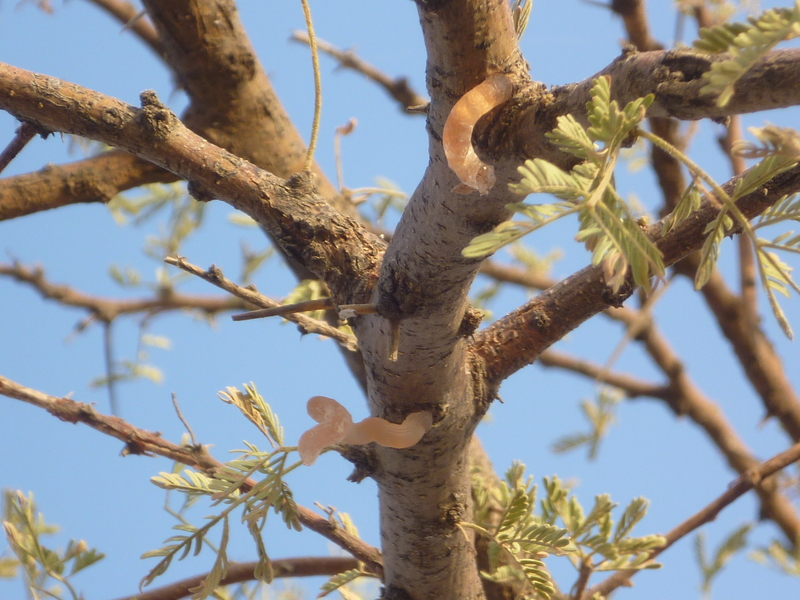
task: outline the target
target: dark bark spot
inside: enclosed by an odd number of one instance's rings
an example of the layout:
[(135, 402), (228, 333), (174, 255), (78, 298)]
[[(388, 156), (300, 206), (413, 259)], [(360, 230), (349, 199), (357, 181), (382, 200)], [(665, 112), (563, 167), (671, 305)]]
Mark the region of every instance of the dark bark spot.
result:
[(158, 139), (165, 139), (172, 131), (178, 121), (177, 117), (166, 107), (162, 104), (153, 90), (146, 90), (140, 94), (140, 99), (142, 108), (138, 119), (141, 125), (153, 136)]
[(610, 8), (613, 12), (621, 16), (629, 16), (635, 13), (640, 3), (640, 0), (612, 0)]
[(441, 519), (444, 524), (451, 528), (455, 528), (457, 524), (463, 521), (467, 511), (465, 504), (456, 500), (452, 504), (446, 505), (440, 507), (443, 511)]
[(394, 585), (389, 585), (389, 586), (382, 588), (381, 600), (412, 600), (409, 594), (405, 590)]
[(377, 459), (373, 450), (372, 444), (368, 445), (348, 446), (341, 452), (342, 457), (354, 464), (354, 469), (347, 479), (354, 483), (359, 483), (364, 479), (368, 477), (373, 477), (378, 467)]
[(606, 287), (603, 292), (602, 297), (604, 304), (618, 308), (623, 306), (624, 301), (628, 299), (634, 291), (634, 287), (630, 282), (626, 281), (621, 287), (619, 291), (615, 293), (611, 288)]
[(484, 313), (479, 309), (469, 306), (462, 318), (459, 328), (458, 335), (461, 337), (468, 337), (472, 336), (479, 326), (484, 317)]
[(207, 202), (215, 199), (215, 196), (204, 186), (194, 181), (190, 181), (187, 186), (187, 191), (192, 197), (201, 202)]
[(682, 81), (688, 82), (701, 78), (703, 74), (710, 69), (711, 63), (708, 57), (700, 54), (683, 50), (668, 52), (664, 57), (661, 63), (669, 68), (671, 76), (673, 79), (680, 75)]

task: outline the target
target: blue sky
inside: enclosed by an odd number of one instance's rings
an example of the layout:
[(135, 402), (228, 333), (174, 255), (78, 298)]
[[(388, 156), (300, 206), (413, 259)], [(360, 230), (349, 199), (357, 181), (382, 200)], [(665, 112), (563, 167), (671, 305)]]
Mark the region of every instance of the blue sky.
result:
[[(638, 533), (665, 532), (723, 492), (734, 476), (694, 423), (676, 418), (656, 400), (625, 402), (596, 462), (588, 463), (583, 452), (555, 456), (549, 448), (558, 437), (585, 428), (578, 402), (596, 393), (592, 382), (533, 366), (508, 379), (479, 434), (499, 471), (520, 459), (537, 479), (554, 473), (571, 482), (585, 506), (602, 492), (624, 506), (634, 496), (646, 496), (653, 504)], [(290, 443), (312, 424), (304, 409), (307, 398), (320, 394), (338, 398), (359, 419), (367, 414), (360, 392), (347, 374), (332, 342), (299, 336), (294, 326), (273, 320), (235, 323), (222, 316), (213, 328), (180, 314), (154, 319), (147, 331), (170, 338), (171, 350), (150, 350), (150, 361), (165, 373), (162, 385), (141, 381), (119, 387), (121, 416), (140, 427), (163, 432), (165, 438), (178, 442), (184, 429), (171, 409), (170, 394), (174, 391), (197, 436), (220, 460), (246, 440), (259, 444), (259, 434), (233, 408), (218, 401), (216, 391), (252, 380), (279, 415)], [(70, 538), (83, 538), (109, 556), (74, 581), (88, 598), (110, 598), (133, 593), (151, 563), (137, 558), (169, 537), (174, 522), (162, 509), (164, 492), (149, 483), (149, 477), (171, 467), (166, 460), (119, 456), (120, 443), (82, 426), (59, 422), (38, 408), (0, 397), (0, 487), (32, 491), (47, 519), (61, 526), (60, 547)], [(0, 61), (74, 82), (136, 105), (141, 90), (152, 89), (179, 114), (186, 102), (158, 61), (130, 34), (87, 1), (55, 4), (55, 15), (45, 15), (30, 3), (0, 2)], [(157, 233), (157, 222), (138, 228), (118, 226), (101, 205), (73, 206), (0, 224), (0, 259), (41, 265), (53, 282), (68, 283), (83, 292), (112, 297), (139, 297), (147, 292), (119, 288), (108, 275), (108, 265), (131, 266), (151, 281), (160, 265), (142, 254), (145, 235)], [(69, 394), (108, 412), (107, 393), (87, 385), (103, 372), (102, 330), (73, 331), (85, 314), (42, 301), (33, 290), (0, 278), (0, 373), (23, 384), (57, 396)], [(345, 184), (350, 189), (374, 185), (376, 177), (385, 177), (410, 194), (427, 163), (424, 120), (403, 115), (379, 88), (322, 57), (323, 113), (317, 161), (333, 177), (333, 129), (355, 116), (357, 131), (341, 142)], [(754, 453), (765, 459), (784, 448), (785, 437), (773, 421), (759, 424), (764, 411), (704, 307), (685, 280), (676, 280), (656, 308), (657, 320), (699, 386), (721, 406)], [(573, 0), (537, 0), (522, 45), (534, 79), (558, 85), (589, 77), (620, 53), (621, 23), (603, 9)], [(318, 36), (354, 51), (392, 76), (403, 75), (423, 94), (425, 57), (415, 6), (410, 1), (361, 2), (311, 2)], [(312, 117), (313, 85), (307, 48), (287, 40), (292, 30), (304, 28), (299, 2), (239, 1), (241, 16), (255, 48), (297, 127), (307, 139)], [(300, 504), (319, 502), (352, 514), (365, 540), (378, 544), (376, 489), (368, 480), (358, 485), (346, 482), (350, 464), (331, 453), (289, 480)], [(266, 244), (259, 232), (232, 226), (227, 219), (233, 210), (218, 201), (209, 205), (204, 225), (181, 252), (200, 267), (215, 264), (234, 277), (239, 272), (241, 239), (257, 250)], [(663, 555), (665, 570), (638, 575), (633, 590), (620, 590), (618, 598), (652, 599), (700, 597), (690, 538)], [(715, 584), (715, 597), (797, 598), (798, 583), (738, 556)], [(618, 325), (594, 318), (557, 347), (603, 363), (624, 334)], [(574, 223), (540, 232), (526, 243), (542, 255), (558, 247), (565, 255), (553, 270), (561, 278), (585, 265), (590, 257), (572, 240)], [(59, 135), (33, 141), (3, 175), (13, 175), (80, 158)], [(287, 532), (276, 518), (267, 528), (267, 548), (274, 558), (337, 552), (315, 534)], [(701, 122), (692, 155), (717, 178), (727, 179), (728, 167), (716, 150), (717, 125)], [(748, 495), (704, 529), (713, 546), (743, 521), (757, 518), (757, 503)], [(653, 210), (660, 203), (651, 173), (620, 174), (620, 189)], [(295, 283), (274, 258), (254, 279), (262, 293), (283, 298)], [(764, 323), (796, 386), (800, 385), (799, 350), (783, 337), (769, 314)], [(649, 2), (654, 36), (669, 43), (676, 29), (670, 1)], [(114, 326), (115, 356), (132, 359), (136, 351), (138, 320), (128, 318)], [(629, 346), (616, 367), (661, 382), (661, 378), (636, 346)], [(162, 583), (208, 569), (211, 553), (175, 564)], [(796, 110), (748, 117), (745, 124), (800, 125), (800, 113)], [(525, 292), (509, 288), (489, 307), (498, 317), (526, 300)], [(248, 561), (255, 553), (246, 534), (235, 537), (231, 558)], [(568, 589), (575, 578), (564, 561), (552, 564), (560, 585)], [(800, 305), (796, 296), (783, 303), (790, 321), (800, 331)], [(0, 598), (24, 598), (21, 583), (0, 582)], [(0, 113), (0, 145), (12, 137), (16, 122)], [(198, 293), (216, 293), (201, 281), (187, 281), (182, 289)], [(767, 544), (775, 529), (765, 524), (751, 538)], [(735, 248), (726, 244), (721, 267), (730, 272)], [(191, 514), (196, 524), (211, 510), (201, 507)]]

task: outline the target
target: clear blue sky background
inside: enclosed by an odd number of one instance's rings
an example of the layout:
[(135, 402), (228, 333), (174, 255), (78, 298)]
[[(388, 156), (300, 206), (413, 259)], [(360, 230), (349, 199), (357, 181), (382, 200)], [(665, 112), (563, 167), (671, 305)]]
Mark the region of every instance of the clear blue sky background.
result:
[[(653, 501), (639, 534), (665, 532), (726, 490), (734, 475), (694, 423), (677, 419), (657, 401), (625, 402), (619, 408), (620, 419), (592, 464), (582, 452), (554, 455), (549, 446), (562, 435), (587, 428), (579, 413), (579, 400), (597, 393), (592, 382), (533, 366), (512, 377), (501, 390), (504, 403), (494, 405), (478, 431), (497, 468), (503, 472), (515, 458), (524, 462), (536, 479), (555, 473), (572, 482), (585, 506), (606, 491), (621, 505), (640, 494)], [(174, 391), (197, 436), (222, 460), (245, 439), (260, 444), (259, 434), (234, 409), (215, 398), (218, 390), (253, 380), (280, 417), (290, 444), (312, 423), (303, 410), (308, 397), (321, 393), (341, 400), (359, 419), (367, 414), (359, 389), (348, 375), (332, 342), (299, 336), (295, 328), (271, 319), (237, 324), (222, 316), (214, 328), (180, 314), (154, 319), (148, 331), (171, 338), (171, 350), (152, 349), (149, 360), (164, 371), (164, 384), (138, 382), (119, 386), (121, 416), (140, 427), (163, 432), (165, 438), (177, 442), (184, 430), (171, 409), (170, 394)], [(141, 553), (159, 547), (175, 521), (161, 509), (165, 495), (147, 479), (172, 465), (161, 459), (119, 456), (121, 444), (84, 426), (62, 423), (38, 408), (0, 397), (0, 487), (32, 491), (47, 519), (62, 526), (56, 543), (63, 547), (69, 538), (83, 538), (107, 554), (107, 558), (74, 582), (92, 600), (132, 594), (153, 561), (139, 561)], [(164, 68), (134, 36), (86, 1), (54, 2), (56, 14), (47, 16), (30, 3), (0, 2), (0, 61), (61, 78), (138, 105), (139, 92), (151, 88), (178, 113), (187, 103)], [(120, 228), (102, 205), (73, 206), (0, 224), (0, 259), (42, 264), (49, 278), (87, 293), (111, 297), (139, 297), (147, 291), (120, 289), (107, 275), (109, 265), (132, 266), (151, 281), (159, 264), (141, 254), (145, 235), (157, 232), (157, 222), (138, 228)], [(89, 388), (89, 380), (104, 373), (101, 329), (73, 333), (84, 313), (42, 301), (32, 289), (0, 278), (0, 373), (27, 386), (95, 404), (102, 413), (110, 409), (105, 391)], [(355, 116), (359, 128), (341, 143), (346, 187), (372, 186), (379, 175), (412, 192), (427, 162), (424, 120), (403, 115), (378, 87), (352, 72), (336, 70), (334, 60), (322, 57), (324, 110), (317, 161), (333, 177), (333, 129)], [(689, 283), (679, 278), (656, 307), (657, 319), (699, 386), (720, 405), (754, 452), (763, 459), (785, 448), (786, 438), (772, 420), (760, 426), (762, 407)], [(621, 23), (603, 9), (573, 0), (537, 0), (522, 46), (534, 79), (558, 85), (589, 77), (620, 53)], [(342, 47), (350, 47), (390, 75), (407, 75), (412, 85), (424, 93), (425, 56), (414, 4), (408, 0), (311, 2), (318, 36)], [(290, 115), (307, 139), (312, 115), (313, 85), (307, 48), (287, 41), (290, 31), (304, 27), (299, 2), (242, 0), (238, 4), (248, 33)], [(331, 453), (289, 480), (299, 502), (310, 507), (315, 501), (351, 513), (367, 542), (378, 544), (376, 488), (369, 480), (357, 485), (345, 481), (350, 464)], [(239, 273), (241, 239), (257, 250), (266, 244), (259, 232), (231, 226), (228, 206), (214, 201), (201, 231), (190, 239), (182, 253), (203, 268), (215, 263), (233, 277)], [(619, 599), (699, 598), (699, 575), (688, 538), (662, 556), (666, 569), (636, 576), (634, 590), (620, 590)], [(716, 583), (715, 597), (798, 598), (799, 582), (738, 557)], [(618, 325), (596, 318), (557, 347), (603, 363), (624, 334)], [(328, 542), (311, 533), (287, 532), (275, 517), (265, 530), (267, 548), (273, 558), (336, 553)], [(539, 234), (527, 243), (542, 254), (559, 247), (565, 255), (553, 272), (562, 278), (588, 263), (588, 255), (573, 241), (571, 223)], [(79, 157), (59, 135), (32, 142), (3, 175), (19, 174)], [(720, 127), (702, 121), (693, 148), (696, 159), (721, 180), (728, 177), (728, 167), (715, 148)], [(713, 546), (744, 521), (757, 519), (757, 503), (748, 495), (704, 529)], [(660, 204), (652, 176), (647, 169), (634, 175), (620, 174), (620, 187), (652, 210)], [(274, 258), (255, 278), (261, 292), (283, 298), (295, 284)], [(764, 322), (795, 384), (800, 386), (799, 347), (786, 341), (768, 315)], [(673, 39), (676, 20), (668, 0), (655, 0), (649, 6), (655, 37), (668, 43)], [(135, 356), (138, 321), (128, 318), (114, 327), (114, 347), (118, 360)], [(636, 346), (629, 346), (616, 367), (660, 382), (661, 378)], [(175, 564), (162, 583), (208, 569), (211, 553)], [(746, 118), (746, 124), (800, 125), (800, 112), (795, 110)], [(509, 288), (490, 307), (498, 317), (526, 300), (526, 293)], [(230, 553), (233, 559), (250, 560), (255, 554), (249, 536), (237, 534)], [(565, 560), (551, 563), (560, 585), (568, 590), (575, 578)], [(0, 598), (24, 598), (21, 583), (0, 582)], [(10, 140), (17, 123), (0, 113), (0, 145)], [(796, 296), (783, 304), (796, 330), (800, 330), (800, 305)], [(769, 524), (759, 527), (750, 539), (765, 545), (777, 531)], [(216, 293), (203, 282), (187, 281), (182, 289), (199, 293)], [(722, 266), (730, 273), (735, 248), (725, 245)], [(196, 524), (211, 511), (201, 506), (191, 514)]]

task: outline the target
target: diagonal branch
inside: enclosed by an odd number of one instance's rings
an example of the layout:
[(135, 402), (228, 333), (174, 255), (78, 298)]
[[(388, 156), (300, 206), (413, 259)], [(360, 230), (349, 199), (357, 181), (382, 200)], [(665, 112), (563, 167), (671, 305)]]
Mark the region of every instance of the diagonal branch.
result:
[[(357, 56), (353, 50), (343, 50), (323, 40), (317, 39), (316, 44), (319, 50), (331, 56), (337, 60), (342, 68), (347, 68), (362, 74), (368, 79), (380, 85), (392, 98), (398, 102), (403, 109), (407, 110), (427, 104), (427, 99), (413, 90), (405, 77), (392, 78)], [(308, 44), (309, 40), (307, 33), (300, 31), (294, 31), (290, 39), (303, 43)]]
[[(165, 60), (181, 87), (189, 96), (190, 106), (182, 117), (187, 126), (212, 142), (280, 177), (286, 178), (302, 171), (306, 152), (306, 145), (283, 107), (251, 45), (240, 19), (234, 2), (208, 2), (197, 0), (173, 0), (169, 1), (143, 0), (144, 5), (166, 49)], [(316, 176), (320, 196), (330, 202), (342, 213), (357, 219), (355, 207), (340, 195), (316, 163), (311, 170)]]
[[(654, 558), (682, 538), (706, 523), (713, 521), (721, 511), (750, 490), (756, 488), (766, 479), (790, 465), (800, 460), (800, 442), (787, 450), (777, 455), (748, 471), (735, 480), (724, 493), (708, 505), (671, 530), (665, 537), (667, 541), (664, 546), (651, 551), (650, 558)], [(620, 586), (629, 585), (629, 579), (639, 571), (633, 570), (622, 570), (615, 573), (599, 584), (586, 591), (582, 596), (582, 600), (590, 600), (598, 592), (603, 598)]]
[(13, 138), (2, 152), (0, 152), (0, 174), (10, 163), (35, 136), (37, 132), (36, 128), (27, 122), (22, 122), (17, 129)]
[[(800, 400), (784, 368), (783, 363), (758, 322), (751, 320), (747, 302), (729, 289), (719, 273), (715, 271), (705, 286), (700, 290), (724, 335), (729, 341), (745, 374), (759, 395), (766, 410), (765, 418), (775, 417), (793, 441), (800, 441)], [(699, 263), (699, 256), (693, 255), (676, 265), (676, 271), (693, 279)]]
[[(241, 287), (225, 277), (220, 269), (213, 265), (205, 271), (187, 261), (181, 257), (168, 257), (164, 261), (202, 279), (240, 298), (250, 304), (263, 308), (276, 308), (282, 304), (263, 295), (250, 287)], [(357, 341), (354, 336), (324, 322), (300, 313), (282, 315), (285, 319), (298, 324), (305, 332), (319, 334), (333, 339), (349, 350), (353, 351), (357, 350)]]
[[(180, 446), (163, 439), (159, 434), (138, 428), (115, 416), (109, 416), (98, 413), (91, 404), (80, 403), (70, 399), (54, 397), (23, 386), (0, 375), (0, 395), (20, 400), (44, 409), (61, 420), (71, 423), (83, 423), (101, 432), (124, 442), (123, 455), (158, 455), (195, 468), (213, 477), (224, 469), (224, 465), (212, 457), (204, 446)], [(383, 573), (382, 561), (379, 551), (337, 526), (331, 521), (298, 504), (299, 519), (303, 525), (325, 537), (347, 551), (366, 564), (368, 569), (380, 577)], [(248, 492), (255, 483), (249, 480), (241, 488)]]
[[(278, 578), (322, 576), (332, 576), (347, 570), (358, 568), (358, 563), (355, 559), (346, 557), (299, 557), (271, 560), (274, 577)], [(203, 573), (171, 584), (129, 596), (119, 598), (118, 600), (178, 600), (192, 594), (192, 589), (200, 586), (207, 577), (209, 573)], [(226, 575), (219, 582), (220, 587), (255, 580), (254, 571), (258, 563), (253, 561), (244, 563), (233, 563), (228, 566)]]
[(244, 308), (247, 304), (235, 298), (210, 296), (189, 295), (167, 290), (153, 297), (134, 299), (121, 299), (105, 298), (86, 294), (66, 285), (56, 284), (46, 279), (44, 271), (41, 267), (30, 268), (14, 262), (14, 264), (0, 264), (0, 276), (6, 276), (31, 286), (39, 292), (43, 298), (54, 300), (62, 305), (85, 309), (92, 313), (100, 321), (109, 322), (121, 315), (139, 313), (155, 314), (167, 311), (190, 309), (212, 314)]
[[(589, 318), (609, 307), (620, 305), (633, 291), (632, 286), (616, 297), (606, 286), (601, 267), (587, 267), (562, 281), (475, 335), (473, 349), (485, 362), (489, 390), (496, 389), (505, 378), (531, 362), (545, 349)], [(663, 255), (665, 265), (671, 265), (700, 248), (705, 240), (704, 227), (718, 215), (718, 208), (707, 199), (691, 219), (687, 219), (666, 235), (661, 234), (662, 221), (649, 228), (649, 233)], [(760, 190), (742, 197), (737, 206), (747, 218), (753, 218), (784, 197), (800, 190), (800, 167), (795, 167), (773, 179)], [(738, 177), (731, 180), (722, 187), (730, 193)]]
[(0, 108), (22, 118), (28, 117), (48, 129), (73, 133), (127, 150), (192, 182), (192, 191), (204, 199), (221, 198), (234, 207), (248, 214), (270, 233), (286, 253), (322, 278), (341, 304), (363, 302), (360, 296), (352, 298), (366, 272), (376, 268), (381, 254), (382, 242), (359, 226), (354, 220), (339, 213), (317, 195), (309, 176), (297, 176), (285, 181), (208, 142), (188, 129), (148, 91), (142, 94), (143, 108), (139, 109), (79, 86), (0, 63)]
[(688, 49), (640, 52), (627, 50), (609, 66), (581, 82), (557, 87), (544, 94), (547, 100), (544, 106), (540, 97), (533, 96), (517, 109), (522, 112), (514, 121), (514, 134), (506, 142), (506, 148), (524, 159), (538, 157), (563, 167), (571, 167), (574, 162), (571, 157), (561, 152), (545, 139), (544, 135), (556, 127), (558, 116), (570, 114), (582, 122), (586, 122), (586, 106), (594, 79), (601, 75), (610, 75), (612, 82), (612, 98), (622, 106), (635, 99), (654, 94), (656, 99), (648, 110), (647, 117), (672, 117), (683, 120), (720, 119), (733, 115), (800, 105), (800, 47), (771, 51), (756, 63), (739, 81), (731, 101), (724, 107), (717, 107), (715, 95), (700, 94), (699, 90), (706, 84), (701, 75), (710, 69), (712, 64), (729, 58), (727, 54), (707, 55)]
[(36, 172), (0, 179), (0, 221), (78, 203), (101, 202), (105, 204), (120, 192), (150, 183), (169, 183), (179, 179), (175, 175), (126, 152), (114, 150), (83, 160), (55, 166), (50, 164)]
[(628, 398), (649, 397), (665, 400), (673, 395), (669, 386), (655, 384), (628, 374), (615, 372), (602, 366), (566, 353), (548, 349), (538, 357), (538, 363), (545, 367), (562, 369), (585, 376), (597, 382), (619, 388)]

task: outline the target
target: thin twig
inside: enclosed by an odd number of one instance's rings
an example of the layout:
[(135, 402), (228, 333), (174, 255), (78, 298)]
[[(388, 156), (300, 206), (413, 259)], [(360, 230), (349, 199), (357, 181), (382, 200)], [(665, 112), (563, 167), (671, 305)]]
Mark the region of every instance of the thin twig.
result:
[[(661, 399), (679, 416), (687, 416), (702, 428), (712, 442), (724, 456), (729, 466), (740, 474), (758, 464), (756, 458), (740, 437), (717, 403), (706, 396), (689, 375), (679, 357), (651, 318), (635, 338), (669, 380), (667, 387), (661, 391), (653, 390), (653, 394), (641, 394)], [(774, 521), (786, 535), (788, 539), (793, 540), (800, 536), (800, 520), (791, 502), (775, 486), (765, 487), (758, 489), (762, 514)], [(498, 280), (539, 289), (550, 286), (554, 283), (542, 274), (488, 261), (482, 272)], [(640, 321), (639, 311), (622, 307), (606, 309), (603, 314), (622, 323), (629, 329), (636, 326)], [(601, 371), (589, 363), (578, 364), (578, 359), (565, 361), (557, 354), (552, 354), (549, 363), (558, 360), (573, 371), (601, 380)], [(717, 289), (715, 282), (716, 272), (705, 288)]]
[(22, 122), (15, 132), (15, 135), (0, 155), (0, 174), (10, 163), (35, 136), (38, 132), (37, 128), (31, 124), (26, 122)]
[[(706, 523), (713, 521), (721, 511), (750, 490), (758, 487), (762, 481), (775, 473), (800, 460), (800, 442), (785, 451), (749, 470), (734, 481), (725, 492), (712, 502), (667, 533), (665, 545), (650, 552), (650, 559), (654, 558), (682, 538)], [(602, 596), (606, 596), (611, 592), (626, 583), (638, 570), (622, 570), (612, 575), (602, 582), (586, 591), (583, 595), (583, 600), (589, 600), (595, 594), (599, 592)]]
[(643, 380), (624, 373), (617, 373), (609, 370), (603, 366), (553, 349), (548, 349), (538, 356), (537, 362), (545, 367), (554, 367), (566, 370), (586, 376), (598, 382), (615, 387), (623, 391), (628, 398), (647, 397), (656, 398), (664, 400), (670, 399), (675, 392), (667, 385), (660, 385)]
[(242, 321), (275, 316), (284, 316), (298, 313), (333, 309), (335, 306), (331, 298), (320, 298), (291, 304), (281, 305), (274, 307), (250, 311), (245, 313), (235, 314), (231, 317), (233, 321)]
[(172, 392), (171, 397), (172, 403), (177, 415), (179, 419), (186, 429), (189, 434), (192, 441), (192, 445), (197, 446), (198, 442), (192, 429), (188, 422), (183, 415), (177, 400), (177, 396), (175, 392)]
[(311, 52), (315, 91), (314, 102), (314, 113), (310, 138), (304, 167), (304, 171), (310, 172), (313, 164), (313, 156), (317, 143), (320, 123), (322, 99), (321, 84), (321, 78), (318, 52), (310, 9), (308, 0), (301, 0), (308, 33), (309, 45)]
[(105, 367), (106, 371), (107, 387), (109, 398), (110, 410), (113, 415), (119, 416), (116, 392), (116, 382), (114, 368), (112, 325), (113, 321), (103, 321), (103, 336), (104, 358)]
[(82, 330), (95, 320), (110, 321), (121, 315), (141, 313), (155, 314), (175, 310), (197, 310), (209, 315), (237, 309), (244, 309), (247, 305), (236, 298), (192, 295), (181, 294), (171, 290), (160, 290), (153, 298), (127, 299), (113, 299), (87, 295), (69, 286), (52, 283), (46, 279), (44, 271), (41, 267), (27, 267), (15, 262), (10, 264), (0, 263), (0, 276), (6, 276), (30, 285), (40, 293), (44, 298), (53, 300), (62, 305), (82, 308), (91, 312), (94, 318), (86, 320), (77, 330)]
[[(410, 114), (425, 114), (428, 100), (413, 90), (410, 86), (407, 79), (403, 77), (394, 79), (358, 57), (353, 51), (341, 49), (327, 42), (317, 39), (317, 46), (319, 50), (335, 58), (343, 68), (348, 68), (362, 74), (370, 80), (378, 84)], [(296, 31), (291, 36), (292, 40), (308, 44), (310, 40), (304, 32)]]
[[(755, 256), (752, 241), (745, 236), (737, 236), (739, 256), (740, 288), (740, 297), (745, 310), (746, 317), (754, 327), (758, 327), (757, 278), (757, 272)], [(742, 156), (734, 152), (734, 146), (742, 138), (741, 129), (741, 117), (732, 115), (727, 126), (725, 135), (719, 138), (720, 146), (728, 157), (733, 175), (738, 175), (746, 171), (746, 163)]]
[(375, 304), (355, 304), (341, 305), (337, 307), (331, 298), (321, 298), (319, 299), (305, 301), (297, 303), (277, 306), (273, 308), (266, 308), (232, 315), (232, 320), (237, 321), (242, 321), (275, 316), (286, 316), (298, 313), (322, 310), (339, 309), (339, 318), (343, 320), (354, 317), (360, 314), (374, 314), (377, 308)]
[[(213, 458), (204, 446), (180, 446), (161, 438), (159, 434), (138, 428), (118, 417), (105, 415), (97, 412), (93, 405), (79, 402), (66, 398), (55, 397), (21, 385), (0, 375), (0, 395), (20, 400), (44, 409), (59, 419), (71, 423), (83, 423), (101, 432), (124, 442), (123, 455), (158, 455), (200, 470), (212, 477), (225, 469), (225, 465)], [(299, 521), (305, 526), (330, 540), (366, 564), (367, 569), (383, 578), (383, 567), (379, 551), (307, 508), (297, 504)], [(256, 482), (248, 479), (240, 489), (245, 492), (250, 491)]]
[[(206, 271), (188, 262), (181, 257), (166, 257), (165, 262), (196, 276), (252, 304), (264, 308), (275, 308), (281, 306), (277, 301), (261, 294), (254, 289), (242, 287), (225, 278), (221, 270), (213, 265)], [(330, 337), (348, 349), (353, 351), (357, 349), (357, 341), (355, 337), (321, 321), (301, 314), (288, 314), (283, 317), (297, 324), (307, 332)]]
[[(330, 576), (358, 567), (358, 563), (355, 559), (347, 557), (299, 557), (295, 558), (276, 559), (271, 561), (273, 573), (275, 578), (321, 576)], [(207, 577), (209, 573), (203, 573), (177, 582), (144, 592), (120, 598), (117, 600), (178, 600), (190, 595), (192, 589), (200, 586)], [(258, 563), (254, 561), (243, 563), (232, 563), (228, 565), (226, 575), (220, 580), (219, 585), (223, 586), (255, 580), (254, 571)]]
[(343, 175), (343, 163), (341, 155), (341, 138), (351, 134), (357, 125), (357, 120), (351, 117), (348, 122), (344, 125), (336, 127), (334, 135), (334, 154), (336, 169), (337, 183), (337, 187), (340, 191), (344, 190)]

